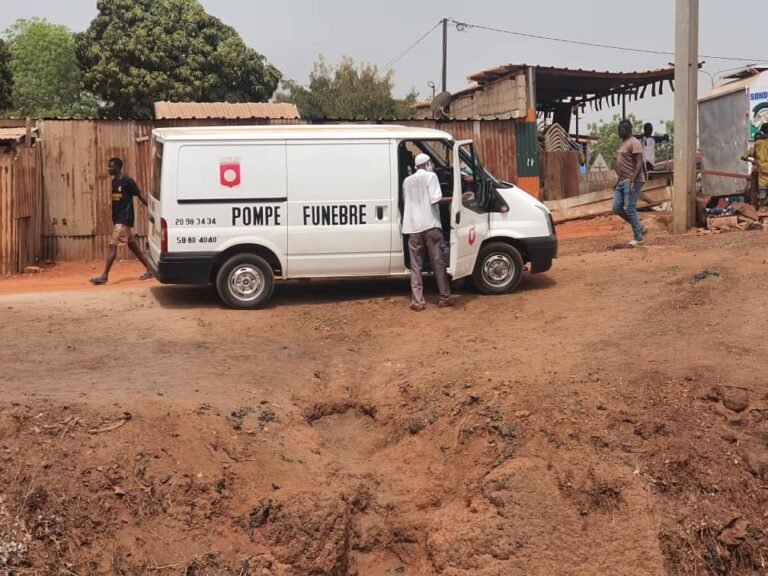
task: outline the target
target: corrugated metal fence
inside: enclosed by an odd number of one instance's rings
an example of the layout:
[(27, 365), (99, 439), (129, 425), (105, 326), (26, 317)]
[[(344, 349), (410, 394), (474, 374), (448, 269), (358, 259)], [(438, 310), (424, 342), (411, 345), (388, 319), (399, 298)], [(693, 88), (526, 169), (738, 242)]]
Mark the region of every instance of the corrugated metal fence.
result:
[(9, 275), (20, 271), (34, 262), (36, 257), (41, 251), (42, 194), (41, 151), (39, 147), (24, 148), (0, 155), (0, 275)]
[[(118, 157), (123, 159), (127, 171), (142, 189), (147, 191), (149, 183), (150, 139), (152, 124), (148, 122), (120, 121), (43, 121), (38, 124), (43, 158), (44, 197), (43, 208), (43, 257), (59, 260), (95, 259), (105, 257), (111, 232), (111, 182), (106, 169), (109, 158)], [(144, 206), (139, 203), (136, 234), (143, 237), (146, 233), (146, 216)], [(123, 248), (118, 257), (126, 257), (128, 253)]]
[[(37, 239), (25, 247), (34, 256), (59, 260), (82, 260), (103, 259), (106, 255), (111, 227), (111, 209), (110, 180), (106, 168), (111, 156), (124, 159), (126, 173), (133, 177), (142, 190), (149, 190), (151, 157), (151, 131), (155, 127), (210, 125), (296, 124), (308, 122), (300, 120), (274, 120), (268, 121), (234, 120), (102, 121), (74, 120), (45, 120), (38, 122), (39, 141), (36, 150), (41, 159), (42, 175), (42, 193), (38, 194)], [(516, 120), (453, 121), (418, 120), (392, 123), (441, 129), (451, 133), (456, 139), (471, 139), (475, 141), (485, 165), (494, 175), (505, 181), (516, 182), (518, 177), (517, 160)], [(146, 216), (144, 207), (138, 204), (136, 233), (140, 238), (146, 235)], [(6, 250), (7, 238), (11, 233), (1, 220), (0, 249)], [(10, 266), (1, 273), (8, 274), (17, 271), (19, 266)], [(128, 252), (122, 247), (117, 257), (128, 257)]]

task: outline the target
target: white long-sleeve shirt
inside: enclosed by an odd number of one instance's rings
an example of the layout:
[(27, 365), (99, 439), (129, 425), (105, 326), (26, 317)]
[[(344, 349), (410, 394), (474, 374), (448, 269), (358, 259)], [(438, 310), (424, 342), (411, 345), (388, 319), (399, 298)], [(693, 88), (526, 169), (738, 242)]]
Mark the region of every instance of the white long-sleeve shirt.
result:
[(403, 234), (414, 234), (434, 228), (442, 229), (438, 203), (442, 197), (439, 181), (437, 175), (420, 168), (416, 173), (406, 178), (403, 185), (404, 207), (402, 230)]

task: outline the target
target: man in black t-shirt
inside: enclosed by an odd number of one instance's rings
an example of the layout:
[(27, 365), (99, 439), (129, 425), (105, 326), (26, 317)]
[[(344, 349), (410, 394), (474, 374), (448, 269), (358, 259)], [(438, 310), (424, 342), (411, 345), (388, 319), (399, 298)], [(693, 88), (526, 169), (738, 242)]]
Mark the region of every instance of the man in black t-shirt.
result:
[(112, 214), (113, 228), (105, 270), (100, 277), (91, 278), (90, 282), (95, 285), (102, 285), (107, 283), (109, 273), (117, 254), (118, 246), (127, 246), (142, 263), (148, 271), (138, 278), (144, 280), (152, 278), (146, 258), (141, 252), (136, 242), (133, 232), (135, 218), (133, 197), (137, 197), (146, 206), (148, 201), (131, 177), (122, 174), (123, 163), (120, 158), (111, 158), (108, 164), (108, 171), (112, 178)]

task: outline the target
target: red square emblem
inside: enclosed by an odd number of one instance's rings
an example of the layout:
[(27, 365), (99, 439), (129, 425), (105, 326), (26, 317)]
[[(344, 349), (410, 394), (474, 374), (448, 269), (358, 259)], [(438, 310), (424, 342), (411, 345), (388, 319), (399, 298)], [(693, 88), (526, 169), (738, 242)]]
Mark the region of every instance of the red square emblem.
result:
[(241, 171), (239, 159), (226, 158), (220, 161), (220, 185), (230, 188), (239, 186), (241, 182)]

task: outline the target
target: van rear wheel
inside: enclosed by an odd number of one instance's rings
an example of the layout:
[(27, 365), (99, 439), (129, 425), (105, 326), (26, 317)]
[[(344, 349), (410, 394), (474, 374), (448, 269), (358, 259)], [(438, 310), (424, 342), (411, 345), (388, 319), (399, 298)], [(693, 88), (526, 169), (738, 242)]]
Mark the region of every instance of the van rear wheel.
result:
[(220, 298), (229, 307), (239, 309), (256, 309), (264, 307), (270, 299), (274, 290), (274, 275), (270, 266), (262, 257), (252, 254), (237, 254), (228, 259), (218, 271), (216, 279), (216, 287)]
[(501, 294), (513, 291), (519, 284), (522, 278), (523, 266), (523, 258), (515, 247), (505, 243), (496, 242), (489, 244), (481, 249), (473, 273), (473, 281), (478, 290), (485, 294)]

